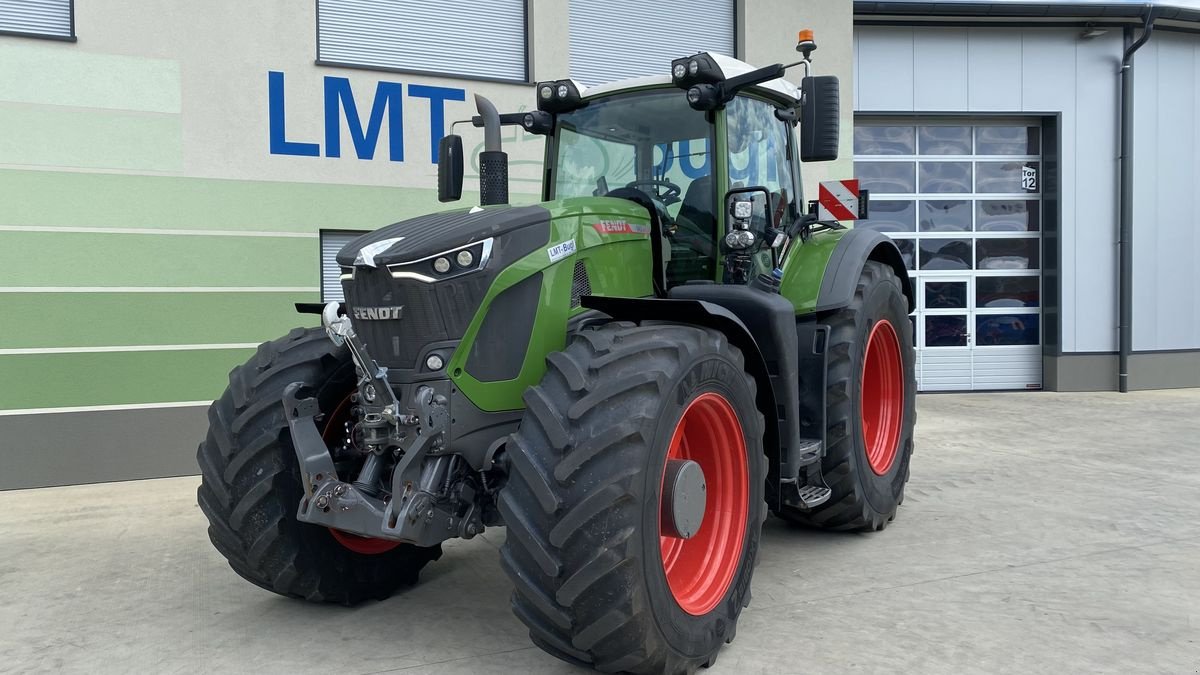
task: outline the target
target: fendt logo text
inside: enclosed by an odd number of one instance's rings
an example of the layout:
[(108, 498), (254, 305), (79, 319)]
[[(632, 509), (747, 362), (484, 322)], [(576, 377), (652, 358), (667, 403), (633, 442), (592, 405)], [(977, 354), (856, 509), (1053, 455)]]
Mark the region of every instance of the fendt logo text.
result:
[(389, 306), (385, 307), (357, 307), (353, 308), (353, 318), (360, 320), (395, 320), (401, 318), (403, 306)]

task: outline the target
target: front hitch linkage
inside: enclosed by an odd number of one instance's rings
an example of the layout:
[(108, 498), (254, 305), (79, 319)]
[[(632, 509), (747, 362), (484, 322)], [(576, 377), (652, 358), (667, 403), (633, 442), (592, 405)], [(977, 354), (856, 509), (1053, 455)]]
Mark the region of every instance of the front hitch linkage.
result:
[[(405, 541), (428, 547), (454, 536), (470, 537), (483, 530), (479, 512), (473, 505), (464, 513), (438, 499), (456, 457), (449, 455), (427, 456), (445, 449), (450, 416), (446, 397), (425, 384), (414, 389), (411, 413), (407, 414), (386, 378), (387, 370), (374, 362), (346, 316), (340, 316), (338, 303), (328, 303), (322, 313), (322, 324), (334, 345), (347, 345), (361, 377), (359, 390), (371, 387), (385, 399), (364, 413), (364, 441), (370, 451), (361, 473), (375, 472), (369, 479), (361, 475), (353, 483), (342, 480), (314, 419), (320, 412), (316, 399), (304, 395), (302, 383), (293, 383), (285, 389), (283, 403), (306, 490), (297, 513), (299, 521), (326, 526), (364, 536)], [(390, 450), (397, 459), (392, 473), (391, 494), (380, 499), (372, 488), (382, 464), (381, 456)]]

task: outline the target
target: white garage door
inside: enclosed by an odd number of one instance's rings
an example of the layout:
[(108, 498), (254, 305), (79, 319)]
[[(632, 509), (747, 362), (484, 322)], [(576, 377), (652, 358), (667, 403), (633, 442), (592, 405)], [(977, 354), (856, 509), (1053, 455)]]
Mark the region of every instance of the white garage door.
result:
[(1040, 128), (1035, 120), (909, 120), (894, 118), (859, 118), (855, 130), (855, 174), (871, 192), (870, 219), (856, 225), (886, 232), (902, 249), (919, 299), (914, 317), (918, 386), (924, 391), (1030, 389), (1041, 388), (1041, 179)]

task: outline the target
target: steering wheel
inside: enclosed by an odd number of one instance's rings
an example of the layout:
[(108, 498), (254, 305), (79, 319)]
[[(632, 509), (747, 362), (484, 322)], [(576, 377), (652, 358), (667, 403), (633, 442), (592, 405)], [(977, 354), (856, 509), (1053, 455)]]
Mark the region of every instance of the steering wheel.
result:
[(625, 187), (635, 189), (641, 190), (643, 186), (653, 188), (652, 196), (663, 202), (665, 206), (680, 202), (679, 196), (682, 191), (680, 186), (670, 181), (663, 179), (644, 179), (642, 180), (637, 180), (627, 183)]

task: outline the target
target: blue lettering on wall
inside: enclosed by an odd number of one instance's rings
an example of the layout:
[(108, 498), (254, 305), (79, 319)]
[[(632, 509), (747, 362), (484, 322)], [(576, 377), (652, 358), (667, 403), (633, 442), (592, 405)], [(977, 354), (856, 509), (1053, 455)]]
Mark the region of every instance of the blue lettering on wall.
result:
[(285, 132), (284, 79), (284, 73), (276, 71), (269, 71), (269, 128), (270, 150), (271, 154), (295, 155), (300, 156), (319, 156), (320, 149), (318, 144), (288, 141)]
[(427, 98), (430, 102), (430, 124), (431, 162), (436, 164), (438, 157), (439, 141), (445, 133), (445, 101), (465, 101), (465, 93), (463, 89), (441, 87), (425, 85), (409, 84), (407, 94), (411, 97)]
[[(374, 159), (380, 135), (386, 119), (389, 161), (404, 162), (403, 94), (402, 83), (378, 80), (365, 128), (349, 79), (342, 77), (325, 76), (323, 80), (323, 101), (325, 144), (325, 157), (340, 157), (342, 122), (344, 118), (357, 158), (367, 160)], [(270, 154), (317, 157), (321, 155), (320, 143), (287, 140), (285, 128), (284, 72), (268, 71), (268, 92)], [(446, 131), (446, 101), (465, 101), (464, 89), (411, 84), (407, 88), (407, 97), (427, 99), (430, 107), (429, 137), (431, 162), (436, 163), (439, 140)]]
[(361, 159), (373, 159), (385, 110), (388, 112), (389, 159), (398, 162), (403, 161), (403, 118), (402, 89), (401, 84), (382, 81), (378, 82), (367, 128), (364, 132), (348, 78), (325, 76), (324, 82), (325, 140), (327, 157), (340, 157), (340, 109), (344, 109), (347, 124), (357, 157)]

